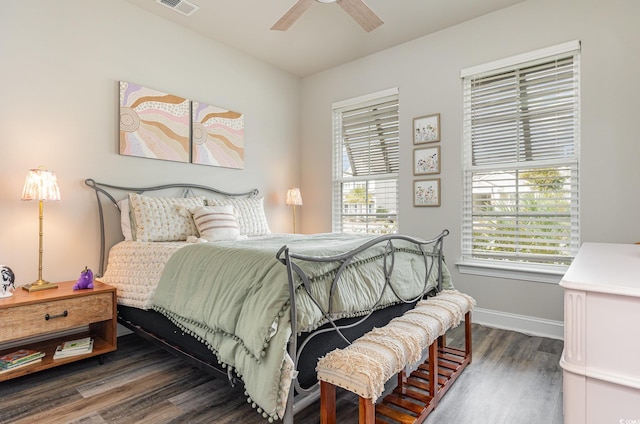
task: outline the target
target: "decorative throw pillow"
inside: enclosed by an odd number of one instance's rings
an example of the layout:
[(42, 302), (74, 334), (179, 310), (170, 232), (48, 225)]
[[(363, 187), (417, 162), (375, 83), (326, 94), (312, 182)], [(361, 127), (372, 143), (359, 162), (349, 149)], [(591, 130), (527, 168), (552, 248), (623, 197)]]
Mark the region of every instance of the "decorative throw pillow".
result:
[(118, 206), (120, 210), (121, 226), (121, 230), (124, 237), (125, 241), (129, 241), (134, 240), (132, 233), (130, 212), (129, 203), (128, 197), (127, 199), (123, 199), (117, 202)]
[(238, 224), (240, 235), (245, 236), (259, 236), (266, 235), (271, 233), (264, 210), (264, 201), (263, 197), (253, 197), (249, 198), (235, 198), (213, 199), (207, 199), (207, 204), (213, 206), (232, 205)]
[(201, 206), (190, 210), (201, 238), (212, 241), (234, 240), (238, 239), (240, 234), (232, 205), (225, 205), (223, 206)]
[(185, 241), (190, 236), (197, 236), (198, 232), (189, 209), (204, 205), (204, 196), (181, 198), (173, 198), (153, 197), (132, 193), (129, 196), (129, 204), (133, 218), (133, 226), (132, 231), (137, 241), (153, 242), (158, 241)]

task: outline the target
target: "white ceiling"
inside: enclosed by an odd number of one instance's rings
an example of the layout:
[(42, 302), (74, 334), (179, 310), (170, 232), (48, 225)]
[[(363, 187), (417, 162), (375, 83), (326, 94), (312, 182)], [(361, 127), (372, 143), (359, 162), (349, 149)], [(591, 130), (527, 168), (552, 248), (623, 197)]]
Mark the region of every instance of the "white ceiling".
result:
[(400, 44), (520, 2), (525, 0), (366, 0), (367, 5), (380, 16), (384, 24), (370, 33), (366, 32), (335, 3), (327, 4), (316, 2), (285, 32), (269, 30), (272, 26), (297, 0), (188, 0), (201, 8), (188, 17), (152, 0), (127, 0), (143, 9), (226, 45), (230, 46), (295, 75), (303, 77)]

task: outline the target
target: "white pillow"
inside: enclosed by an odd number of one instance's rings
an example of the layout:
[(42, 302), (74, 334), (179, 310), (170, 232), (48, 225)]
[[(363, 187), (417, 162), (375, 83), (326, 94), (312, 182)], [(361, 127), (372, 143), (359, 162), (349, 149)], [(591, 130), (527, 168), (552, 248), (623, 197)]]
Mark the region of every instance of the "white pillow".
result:
[(124, 237), (125, 241), (129, 241), (133, 240), (133, 237), (131, 227), (131, 223), (129, 202), (128, 197), (127, 199), (123, 199), (117, 202), (118, 206), (120, 210), (121, 230)]
[(189, 209), (204, 205), (204, 196), (200, 196), (184, 198), (173, 198), (153, 197), (132, 193), (129, 196), (129, 204), (133, 218), (133, 226), (132, 231), (137, 241), (151, 242), (158, 241), (186, 241), (189, 236), (197, 236), (198, 232)]
[(232, 205), (225, 205), (223, 206), (201, 206), (196, 208), (190, 209), (200, 237), (209, 241), (237, 240), (240, 234)]
[(238, 224), (240, 235), (245, 236), (259, 236), (266, 235), (271, 233), (264, 210), (264, 201), (263, 197), (252, 197), (250, 198), (235, 198), (213, 199), (207, 199), (207, 204), (211, 206), (215, 206), (232, 205)]

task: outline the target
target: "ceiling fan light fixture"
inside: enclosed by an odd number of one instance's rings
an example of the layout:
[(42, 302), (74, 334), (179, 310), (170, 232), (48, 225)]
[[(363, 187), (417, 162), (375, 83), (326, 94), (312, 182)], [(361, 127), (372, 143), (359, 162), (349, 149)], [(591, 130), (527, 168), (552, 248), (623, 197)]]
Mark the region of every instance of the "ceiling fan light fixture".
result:
[[(326, 4), (336, 3), (356, 22), (366, 31), (370, 32), (384, 23), (377, 14), (367, 6), (364, 0), (315, 0), (315, 1)], [(291, 8), (273, 25), (272, 30), (285, 31), (314, 3), (314, 0), (297, 0)], [(171, 1), (169, 0), (155, 0), (158, 1)]]

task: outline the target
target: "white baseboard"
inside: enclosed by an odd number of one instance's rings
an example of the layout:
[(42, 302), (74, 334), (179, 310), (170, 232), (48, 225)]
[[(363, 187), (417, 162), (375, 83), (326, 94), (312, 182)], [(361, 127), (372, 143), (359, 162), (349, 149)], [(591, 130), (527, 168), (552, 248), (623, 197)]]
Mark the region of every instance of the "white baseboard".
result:
[(474, 308), (472, 315), (472, 322), (487, 326), (519, 332), (531, 335), (563, 340), (564, 334), (564, 323), (561, 321), (556, 321), (528, 316), (497, 311), (479, 308)]

